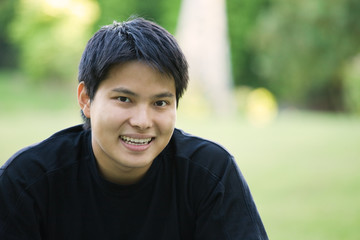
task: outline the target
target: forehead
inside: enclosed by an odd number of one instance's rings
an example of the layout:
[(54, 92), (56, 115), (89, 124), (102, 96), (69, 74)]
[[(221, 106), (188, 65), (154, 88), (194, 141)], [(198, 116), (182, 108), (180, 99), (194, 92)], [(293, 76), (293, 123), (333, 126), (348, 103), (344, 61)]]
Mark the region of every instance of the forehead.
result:
[(168, 88), (175, 90), (175, 83), (174, 78), (170, 75), (161, 72), (155, 68), (141, 61), (131, 61), (115, 65), (110, 69), (106, 78), (102, 82), (99, 87), (106, 86), (110, 87), (117, 86), (125, 85), (129, 87), (141, 87), (145, 88), (149, 91), (153, 88)]

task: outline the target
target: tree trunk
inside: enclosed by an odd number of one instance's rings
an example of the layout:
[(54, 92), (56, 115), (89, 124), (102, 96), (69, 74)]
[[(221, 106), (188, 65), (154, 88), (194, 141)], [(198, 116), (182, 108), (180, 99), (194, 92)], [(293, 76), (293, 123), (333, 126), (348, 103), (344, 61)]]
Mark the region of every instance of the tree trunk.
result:
[(232, 79), (230, 63), (229, 45), (227, 27), (226, 8), (226, 4), (225, 0), (183, 0), (179, 17), (179, 21), (177, 31), (177, 38), (188, 60), (190, 66), (189, 70), (190, 76), (190, 88), (195, 86), (200, 86), (202, 91), (205, 95), (215, 113), (219, 115), (227, 115), (233, 112), (235, 103), (232, 100)]

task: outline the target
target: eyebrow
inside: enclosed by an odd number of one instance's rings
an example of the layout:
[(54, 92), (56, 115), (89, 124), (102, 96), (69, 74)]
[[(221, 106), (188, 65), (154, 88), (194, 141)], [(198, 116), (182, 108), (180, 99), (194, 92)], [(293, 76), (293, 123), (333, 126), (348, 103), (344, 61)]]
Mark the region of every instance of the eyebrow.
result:
[(175, 95), (169, 92), (163, 92), (165, 93), (156, 94), (154, 97), (155, 99), (160, 98), (173, 98), (174, 96)]
[[(136, 97), (139, 95), (126, 88), (120, 87), (117, 88), (115, 88), (111, 91), (124, 94)], [(153, 99), (164, 98), (173, 98), (174, 96), (174, 94), (170, 92), (166, 91), (167, 92), (160, 93), (153, 96), (152, 97)]]
[(111, 91), (115, 92), (125, 94), (133, 96), (138, 96), (137, 94), (133, 92), (128, 89), (121, 87), (117, 88), (116, 88)]

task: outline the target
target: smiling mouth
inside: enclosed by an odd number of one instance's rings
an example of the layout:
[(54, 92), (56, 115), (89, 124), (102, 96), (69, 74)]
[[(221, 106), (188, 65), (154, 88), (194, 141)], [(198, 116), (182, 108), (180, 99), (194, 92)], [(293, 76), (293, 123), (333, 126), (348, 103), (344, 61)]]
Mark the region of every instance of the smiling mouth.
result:
[(121, 140), (123, 140), (125, 143), (133, 145), (146, 145), (150, 143), (153, 139), (153, 138), (149, 137), (151, 138), (145, 138), (141, 139), (137, 138), (133, 138), (124, 136), (120, 136)]

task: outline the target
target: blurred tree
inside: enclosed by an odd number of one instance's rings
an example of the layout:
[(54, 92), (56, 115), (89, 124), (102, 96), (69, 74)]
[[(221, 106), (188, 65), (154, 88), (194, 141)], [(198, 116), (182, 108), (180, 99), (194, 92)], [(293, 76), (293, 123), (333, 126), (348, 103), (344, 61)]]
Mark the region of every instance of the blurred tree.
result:
[[(226, 12), (226, 0), (183, 0), (182, 3), (178, 27), (176, 35), (190, 65), (189, 72), (191, 80), (191, 93), (204, 95), (212, 112), (219, 116), (227, 116), (235, 111), (234, 104), (231, 88), (232, 88), (232, 79), (230, 65), (228, 30)], [(199, 91), (193, 92), (195, 87)]]
[(349, 60), (344, 69), (344, 98), (345, 106), (346, 110), (352, 113), (360, 115), (360, 51), (359, 54), (353, 58)]
[[(61, 81), (74, 78), (76, 74), (78, 62), (86, 42), (94, 31), (95, 31), (102, 25), (108, 24), (115, 20), (120, 21), (126, 20), (132, 15), (142, 16), (157, 22), (172, 32), (175, 32), (178, 14), (181, 0), (151, 0), (147, 1), (135, 0), (122, 0), (120, 3), (116, 0), (109, 0), (105, 1), (93, 0), (3, 0), (0, 4), (0, 48), (1, 52), (0, 63), (4, 62), (0, 67), (11, 62), (16, 62), (6, 55), (11, 46), (16, 46), (18, 50), (18, 64), (25, 74), (34, 82), (39, 82), (52, 80)], [(16, 56), (12, 51), (10, 56)]]
[(20, 66), (30, 79), (35, 82), (48, 81), (64, 81), (68, 79), (73, 80), (76, 75), (78, 63), (85, 43), (89, 37), (92, 25), (97, 16), (97, 5), (90, 0), (65, 0), (61, 1), (51, 0), (20, 0), (16, 6), (15, 17), (10, 25), (10, 34), (12, 39), (19, 47), (20, 52), (19, 55)]
[(120, 2), (116, 0), (112, 0), (102, 1), (98, 0), (99, 7), (101, 12), (100, 17), (95, 25), (95, 30), (97, 30), (100, 26), (109, 24), (113, 22), (114, 20), (119, 21), (123, 21), (127, 20), (130, 16), (136, 16), (143, 17), (147, 19), (152, 20), (158, 23), (171, 32), (174, 33), (176, 28), (177, 20), (179, 13), (180, 4), (181, 0), (149, 0), (145, 1), (139, 0), (123, 0)]
[(235, 85), (246, 85), (254, 87), (259, 87), (263, 85), (253, 65), (255, 52), (251, 47), (251, 34), (256, 25), (257, 20), (262, 13), (267, 10), (269, 4), (269, 0), (227, 0), (227, 5), (228, 25), (231, 50), (231, 57), (233, 77)]
[(258, 51), (258, 68), (262, 76), (267, 82), (268, 86), (282, 101), (300, 106), (328, 110), (344, 110), (344, 95), (348, 94), (344, 88), (344, 80), (343, 69), (348, 60), (360, 52), (360, 27), (359, 23), (360, 19), (360, 0), (295, 0), (291, 1), (283, 0), (272, 0), (269, 10), (264, 13), (259, 20), (259, 24), (252, 39), (255, 47)]
[(8, 26), (14, 17), (15, 9), (16, 4), (17, 6), (18, 0), (2, 0), (0, 3), (0, 59), (0, 68), (3, 69), (14, 68), (16, 65), (17, 58), (16, 60), (17, 53), (16, 48), (9, 38), (8, 30)]

